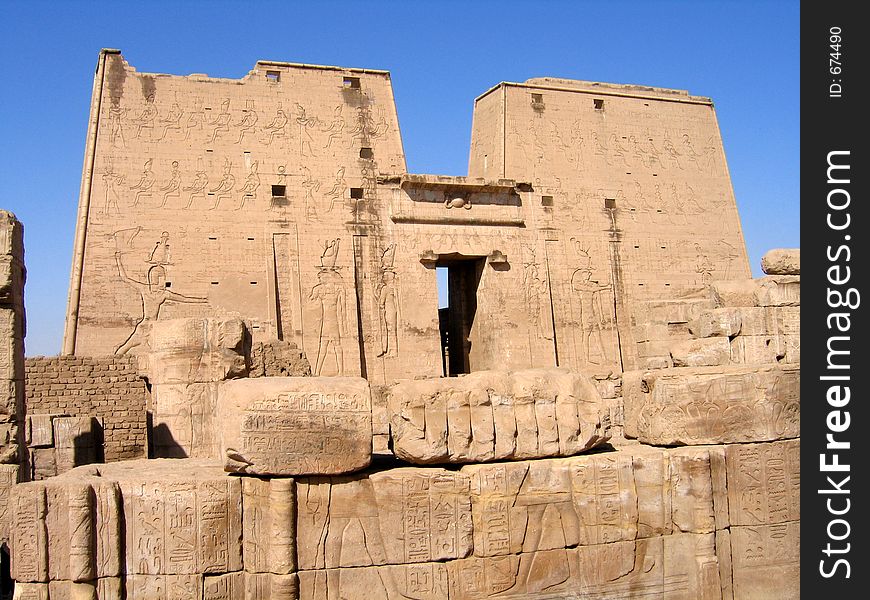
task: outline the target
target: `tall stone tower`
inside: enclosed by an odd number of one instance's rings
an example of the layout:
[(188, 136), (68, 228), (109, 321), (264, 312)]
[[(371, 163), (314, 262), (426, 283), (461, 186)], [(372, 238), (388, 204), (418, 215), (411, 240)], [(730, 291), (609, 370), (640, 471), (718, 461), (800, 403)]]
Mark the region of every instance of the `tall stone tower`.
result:
[[(687, 294), (712, 280), (749, 277), (749, 267), (712, 102), (682, 91), (551, 79), (499, 84), (476, 99), (468, 177), (407, 174), (389, 72), (261, 61), (241, 80), (139, 73), (115, 50), (102, 51), (96, 73), (82, 184), (63, 353), (85, 355), (138, 353), (146, 349), (153, 321), (183, 316), (234, 315), (249, 321), (255, 339), (291, 340), (306, 352), (316, 375), (362, 375), (376, 381), (505, 367), (571, 366), (597, 372), (619, 371), (636, 363), (632, 326), (636, 302)], [(439, 319), (436, 269), (448, 269), (450, 305)]]

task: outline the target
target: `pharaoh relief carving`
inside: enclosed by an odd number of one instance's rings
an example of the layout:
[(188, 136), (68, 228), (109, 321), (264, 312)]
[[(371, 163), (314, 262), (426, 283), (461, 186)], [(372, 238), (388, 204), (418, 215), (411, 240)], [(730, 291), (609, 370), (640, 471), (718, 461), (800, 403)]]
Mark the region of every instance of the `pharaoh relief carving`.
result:
[(260, 181), (258, 173), (259, 161), (254, 161), (251, 165), (243, 186), (241, 190), (241, 196), (240, 203), (236, 210), (242, 210), (248, 201), (253, 203), (256, 199), (257, 191), (260, 186)]
[(172, 161), (170, 179), (164, 186), (160, 188), (160, 191), (164, 192), (160, 206), (161, 208), (165, 207), (170, 198), (179, 198), (180, 196), (181, 178), (178, 161)]
[(534, 248), (528, 248), (523, 264), (524, 270), (523, 284), (525, 301), (530, 321), (531, 334), (539, 339), (552, 340), (553, 335), (549, 317), (550, 311), (549, 282), (546, 277), (541, 275)]
[(344, 365), (342, 339), (345, 335), (346, 302), (343, 279), (338, 271), (336, 264), (340, 247), (340, 238), (325, 241), (317, 277), (317, 282), (309, 292), (308, 301), (319, 307), (319, 324), (317, 328), (318, 346), (314, 368), (314, 376), (320, 376), (328, 357), (334, 364), (336, 375), (344, 375)]
[(120, 214), (120, 210), (119, 206), (120, 198), (116, 186), (123, 184), (126, 176), (115, 173), (111, 158), (108, 158), (102, 176), (101, 176), (105, 190), (105, 199), (103, 209), (104, 214), (108, 215), (114, 210), (115, 214)]
[(254, 132), (256, 124), (258, 120), (258, 115), (254, 107), (254, 101), (250, 99), (245, 101), (245, 107), (242, 112), (242, 119), (234, 125), (239, 128), (239, 136), (237, 143), (241, 144), (246, 134)]
[(183, 133), (183, 127), (181, 122), (184, 115), (184, 111), (180, 106), (176, 97), (172, 104), (166, 117), (166, 118), (158, 120), (163, 127), (162, 131), (158, 139), (160, 141), (164, 140), (171, 130), (173, 132)]
[(126, 147), (126, 143), (123, 130), (123, 120), (127, 111), (114, 104), (109, 108), (109, 126), (111, 146), (117, 149)]
[(156, 178), (152, 169), (153, 159), (149, 158), (144, 164), (142, 173), (138, 182), (129, 189), (137, 191), (132, 204), (133, 208), (138, 205), (142, 198), (151, 197), (152, 193), (151, 191), (156, 182)]
[(154, 126), (158, 116), (158, 111), (155, 105), (155, 99), (154, 94), (150, 94), (146, 99), (145, 108), (132, 120), (136, 128), (134, 138), (140, 139), (144, 130), (148, 130), (148, 142), (153, 135)]
[(342, 115), (342, 106), (340, 105), (333, 110), (333, 118), (329, 125), (321, 129), (321, 131), (327, 134), (327, 140), (323, 147), (324, 149), (328, 149), (334, 142), (342, 137), (343, 131), (345, 126), (345, 122)]
[(187, 203), (183, 208), (188, 210), (196, 199), (201, 199), (203, 204), (205, 203), (207, 194), (206, 190), (209, 180), (207, 173), (205, 170), (204, 163), (202, 158), (198, 158), (194, 179), (189, 186), (182, 187), (182, 190), (189, 193)]
[(189, 140), (192, 132), (196, 131), (200, 132), (204, 130), (207, 123), (207, 119), (206, 114), (203, 108), (203, 103), (202, 99), (197, 97), (193, 99), (194, 106), (193, 110), (188, 115), (185, 123), (184, 134), (184, 139)]
[(132, 230), (118, 230), (113, 235), (116, 244), (115, 261), (119, 278), (137, 293), (141, 306), (141, 314), (127, 338), (113, 351), (117, 355), (122, 355), (143, 344), (147, 345), (152, 323), (158, 319), (162, 308), (166, 302), (207, 304), (207, 298), (183, 295), (168, 288), (166, 268), (169, 264), (169, 235), (165, 231), (145, 261), (136, 265), (134, 274), (130, 275), (127, 264), (130, 252), (123, 252), (122, 248), (132, 246), (132, 241), (140, 231), (140, 227)]
[(214, 203), (209, 210), (213, 210), (218, 208), (221, 200), (224, 198), (229, 198), (235, 185), (235, 177), (232, 173), (232, 162), (225, 158), (225, 163), (221, 180), (215, 188), (210, 189), (210, 193), (214, 195), (215, 198)]
[(317, 126), (318, 122), (316, 118), (307, 116), (305, 108), (296, 102), (297, 115), (295, 120), (299, 127), (300, 152), (302, 156), (314, 157), (316, 155), (313, 149), (313, 139), (312, 130)]
[(571, 275), (571, 290), (578, 302), (580, 330), (581, 340), (580, 344), (582, 360), (587, 363), (596, 364), (606, 364), (616, 358), (608, 356), (609, 345), (605, 339), (614, 325), (612, 302), (610, 295), (612, 287), (610, 283), (604, 284), (592, 279), (592, 259), (588, 252), (588, 248), (583, 247), (578, 239), (572, 238), (578, 266)]
[(225, 133), (229, 132), (229, 126), (231, 122), (231, 116), (229, 112), (230, 100), (226, 97), (221, 104), (220, 113), (208, 124), (212, 127), (212, 131), (209, 143), (212, 144), (217, 140), (219, 135)]
[(345, 171), (345, 167), (340, 167), (336, 173), (335, 180), (331, 189), (325, 194), (325, 198), (331, 200), (326, 210), (327, 213), (332, 211), (336, 202), (341, 201), (346, 197), (348, 186), (344, 177)]
[(310, 220), (317, 218), (317, 212), (316, 203), (314, 198), (314, 194), (320, 187), (320, 181), (313, 179), (310, 171), (306, 166), (301, 167), (303, 178), (301, 185), (304, 191), (303, 200), (303, 208), (306, 218)]
[(289, 121), (289, 118), (283, 109), (281, 104), (279, 103), (275, 115), (269, 123), (262, 128), (265, 135), (264, 140), (265, 144), (270, 145), (274, 142), (276, 138), (287, 138), (286, 127)]
[(378, 310), (379, 332), (381, 343), (381, 348), (378, 356), (391, 358), (398, 355), (398, 330), (400, 302), (398, 279), (394, 265), (396, 244), (392, 242), (382, 253), (380, 265), (380, 279), (375, 285), (375, 294)]

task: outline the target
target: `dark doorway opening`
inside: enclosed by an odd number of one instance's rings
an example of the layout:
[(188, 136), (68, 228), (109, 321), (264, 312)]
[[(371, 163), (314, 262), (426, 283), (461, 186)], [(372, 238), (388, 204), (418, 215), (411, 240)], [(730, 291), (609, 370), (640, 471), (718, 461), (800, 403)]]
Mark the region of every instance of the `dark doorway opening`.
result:
[(11, 576), (11, 567), (9, 550), (5, 542), (0, 545), (0, 600), (8, 600), (12, 598), (14, 593), (14, 582)]
[(456, 255), (445, 255), (440, 257), (435, 267), (442, 273), (446, 270), (446, 308), (442, 299), (444, 291), (439, 284), (439, 325), (441, 334), (442, 364), (445, 376), (453, 376), (471, 372), (470, 356), (471, 350), (470, 336), (477, 308), (477, 290), (485, 263), (485, 257), (468, 257)]

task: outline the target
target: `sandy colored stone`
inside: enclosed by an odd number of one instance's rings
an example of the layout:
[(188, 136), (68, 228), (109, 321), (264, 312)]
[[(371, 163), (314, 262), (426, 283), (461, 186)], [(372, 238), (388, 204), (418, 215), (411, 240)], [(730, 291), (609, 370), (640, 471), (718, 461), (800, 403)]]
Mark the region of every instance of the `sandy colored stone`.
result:
[(295, 482), (291, 479), (277, 479), (267, 480), (256, 478), (245, 478), (241, 480), (243, 495), (243, 553), (245, 570), (249, 573), (264, 573), (289, 574), (296, 571), (296, 541), (297, 503)]
[(551, 369), (510, 372), (491, 371), (475, 373), (458, 378), (401, 382), (391, 387), (387, 397), (394, 451), (401, 459), (420, 464), (445, 462), (467, 463), (573, 455), (605, 443), (609, 438), (610, 417), (596, 388), (588, 378), (564, 370)]
[(370, 464), (372, 452), (371, 403), (369, 385), (361, 378), (261, 378), (223, 382), (219, 388), (217, 414), (221, 424), (220, 437), (226, 471), (249, 474), (272, 475), (338, 474), (360, 470)]
[(757, 307), (757, 303), (756, 290), (757, 286), (754, 280), (744, 279), (738, 280), (729, 280), (712, 282), (710, 287), (712, 299), (716, 307)]
[(787, 275), (770, 275), (756, 280), (757, 286), (755, 294), (757, 306), (800, 306), (800, 277)]
[(753, 526), (733, 526), (730, 531), (730, 544), (733, 579), (733, 596), (735, 600), (746, 598), (774, 598), (788, 600), (800, 598), (800, 521), (791, 521), (777, 524)]
[(644, 374), (634, 391), (626, 392), (626, 421), (626, 432), (636, 433), (639, 441), (650, 444), (671, 445), (733, 443), (768, 441), (798, 437), (800, 430), (800, 372), (797, 366), (751, 366), (682, 368)]
[(431, 468), (399, 468), (365, 475), (301, 478), (297, 480), (298, 516), (297, 524), (299, 569), (304, 570), (377, 565), (416, 563), (461, 558), (470, 554), (472, 547), (472, 519), (469, 477), (463, 473)]
[(632, 456), (621, 454), (467, 466), (460, 471), (472, 478), (472, 512), (474, 520), (474, 554), (480, 557), (504, 556), (521, 552), (534, 552), (581, 545), (590, 545), (637, 538), (638, 516), (637, 498), (632, 472)]
[(97, 458), (97, 439), (99, 425), (93, 417), (72, 417), (60, 416), (52, 419), (54, 448), (56, 471), (59, 474), (75, 467), (96, 462)]
[[(251, 325), (251, 343), (288, 342), (305, 353), (315, 376), (365, 376), (375, 383), (443, 375), (435, 264), (461, 256), (473, 259), (478, 319), (453, 328), (453, 372), (560, 366), (604, 375), (635, 364), (635, 356), (618, 348), (631, 339), (632, 307), (646, 301), (690, 296), (713, 281), (751, 276), (712, 100), (680, 90), (547, 78), (497, 85), (475, 98), (468, 176), (408, 174), (390, 76), (385, 71), (259, 61), (240, 79), (153, 74), (139, 71), (117, 51), (105, 50), (99, 56), (86, 152), (89, 166), (80, 202), (83, 216), (75, 247), (71, 302), (67, 312), (64, 352), (85, 355), (146, 351), (142, 336), (155, 324), (167, 319), (236, 315)], [(621, 232), (618, 253), (609, 248), (613, 228)]]
[(800, 520), (800, 439), (766, 443), (731, 445), (725, 447), (725, 459), (727, 471), (727, 491), (730, 523), (735, 526), (773, 524)]
[(772, 249), (765, 253), (761, 260), (761, 266), (764, 273), (768, 275), (800, 275), (800, 248), (792, 249)]
[(695, 337), (703, 338), (715, 336), (732, 337), (740, 333), (742, 321), (741, 314), (741, 310), (737, 308), (719, 308), (710, 310), (702, 311), (689, 325), (690, 330)]
[(669, 450), (670, 478), (670, 487), (672, 491), (672, 517), (675, 531), (695, 533), (712, 533), (715, 529), (714, 494), (709, 451), (705, 449), (693, 448)]
[(670, 353), (674, 367), (690, 367), (713, 366), (728, 364), (731, 358), (731, 346), (727, 338), (721, 337), (708, 337), (704, 338), (684, 341), (670, 346)]

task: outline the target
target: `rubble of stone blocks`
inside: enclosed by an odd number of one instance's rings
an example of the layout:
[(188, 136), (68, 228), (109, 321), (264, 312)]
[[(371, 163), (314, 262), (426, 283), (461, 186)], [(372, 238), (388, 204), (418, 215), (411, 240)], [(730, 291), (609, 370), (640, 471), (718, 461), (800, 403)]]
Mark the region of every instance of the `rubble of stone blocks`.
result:
[(41, 480), (61, 474), (75, 467), (92, 463), (101, 462), (102, 436), (102, 420), (92, 417), (81, 417), (53, 414), (33, 414), (26, 417), (25, 436), (30, 462), (30, 481)]
[(772, 272), (758, 279), (717, 281), (688, 298), (644, 302), (635, 309), (633, 330), (641, 369), (760, 364), (800, 363), (800, 263), (798, 250), (771, 250), (761, 261)]
[[(633, 447), (591, 455), (463, 466), (453, 471), (438, 467), (406, 467), (329, 477), (267, 478), (226, 475), (220, 461), (162, 459), (80, 467), (47, 481), (16, 485), (12, 502), (15, 591), (64, 596), (79, 588), (89, 598), (144, 598), (149, 599), (386, 598), (557, 598), (589, 594), (593, 597), (722, 598), (795, 597), (799, 515), (799, 440), (680, 448)], [(768, 595), (774, 582), (778, 595)]]
[[(404, 380), (378, 387), (355, 377), (247, 377), (242, 322), (186, 320), (161, 322), (155, 335), (188, 342), (149, 357), (148, 373), (160, 395), (176, 386), (201, 403), (182, 420), (163, 419), (165, 431), (207, 457), (134, 461), (78, 467), (41, 481), (10, 486), (4, 523), (10, 539), (16, 598), (60, 598), (172, 600), (360, 599), (631, 598), (752, 600), (798, 598), (800, 531), (800, 366), (784, 357), (756, 356), (754, 363), (729, 360), (721, 364), (684, 366), (671, 355), (660, 366), (594, 378), (564, 369), (479, 372), (455, 378)], [(667, 303), (670, 330), (691, 339), (740, 339), (749, 307), (698, 308), (697, 298)], [(799, 275), (775, 286), (788, 308), (799, 308)], [(197, 422), (211, 431), (208, 445), (182, 434)], [(740, 286), (713, 284), (708, 293), (740, 298)], [(47, 432), (32, 423), (27, 442), (46, 438)], [(376, 452), (376, 436), (386, 436), (385, 446)], [(744, 286), (757, 298), (759, 282)]]

